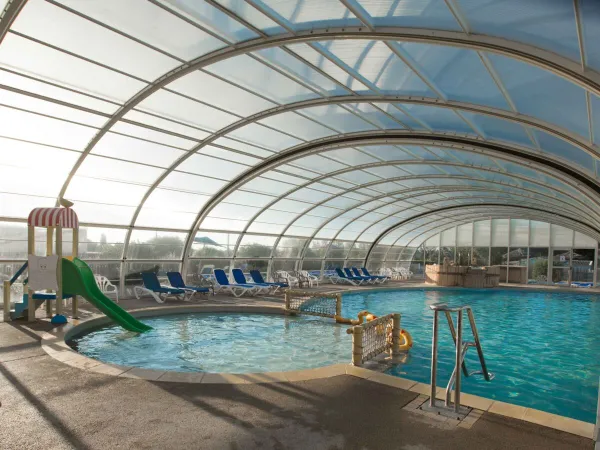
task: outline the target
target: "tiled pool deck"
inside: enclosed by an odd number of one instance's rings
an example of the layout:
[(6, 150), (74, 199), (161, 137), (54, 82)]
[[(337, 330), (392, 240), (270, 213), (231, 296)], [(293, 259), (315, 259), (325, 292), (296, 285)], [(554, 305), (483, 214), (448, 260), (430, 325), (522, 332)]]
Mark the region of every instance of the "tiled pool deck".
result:
[[(417, 408), (427, 399), (429, 385), (343, 364), (313, 370), (245, 375), (162, 372), (105, 364), (73, 352), (64, 342), (64, 329), (50, 334), (47, 322), (32, 324), (19, 321), (0, 325), (0, 448), (310, 448), (368, 448), (433, 449), (494, 448), (593, 449), (593, 425), (575, 420), (462, 393), (462, 403), (474, 409), (461, 423), (434, 417)], [(161, 305), (147, 299), (122, 301), (120, 305), (128, 309), (166, 308), (218, 310), (247, 309), (279, 313), (283, 299), (250, 299), (216, 296), (197, 302), (200, 306), (174, 301)], [(85, 303), (82, 323), (98, 316)], [(340, 289), (329, 284), (323, 290)]]

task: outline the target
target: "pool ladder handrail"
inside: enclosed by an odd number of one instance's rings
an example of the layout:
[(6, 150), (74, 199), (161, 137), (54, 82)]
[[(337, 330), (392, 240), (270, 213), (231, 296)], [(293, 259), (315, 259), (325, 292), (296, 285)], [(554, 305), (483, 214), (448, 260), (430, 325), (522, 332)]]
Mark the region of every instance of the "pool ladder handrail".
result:
[[(444, 303), (438, 303), (430, 306), (434, 313), (432, 347), (431, 384), (430, 409), (436, 409), (436, 389), (437, 367), (438, 339), (438, 315), (441, 311), (445, 314), (456, 349), (455, 358), (455, 366), (446, 388), (445, 405), (446, 410), (451, 409), (451, 395), (453, 385), (455, 393), (453, 410), (455, 414), (460, 414), (461, 375), (460, 365), (465, 377), (478, 374), (483, 375), (486, 381), (491, 381), (494, 377), (493, 373), (488, 372), (473, 313), (472, 308), (467, 305), (456, 307), (450, 307)], [(465, 357), (469, 348), (476, 347), (482, 370), (469, 372), (466, 365)], [(474, 341), (465, 343), (462, 339), (463, 333), (463, 312), (466, 311), (470, 323)], [(455, 328), (451, 313), (457, 312), (457, 323)]]

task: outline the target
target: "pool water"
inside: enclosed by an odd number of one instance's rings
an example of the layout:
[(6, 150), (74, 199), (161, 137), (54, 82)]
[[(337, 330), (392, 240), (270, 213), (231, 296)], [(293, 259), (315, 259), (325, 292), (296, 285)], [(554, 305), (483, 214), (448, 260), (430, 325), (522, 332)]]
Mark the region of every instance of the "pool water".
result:
[[(414, 345), (404, 363), (389, 369), (389, 374), (429, 384), (433, 311), (427, 306), (442, 301), (452, 306), (472, 305), (489, 371), (496, 375), (490, 383), (477, 376), (463, 378), (463, 392), (533, 408), (589, 422), (595, 422), (600, 366), (600, 295), (514, 290), (414, 289), (351, 293), (344, 295), (342, 315), (355, 318), (358, 312), (365, 309), (378, 315), (399, 311), (402, 315), (402, 326), (413, 335)], [(205, 313), (172, 315), (143, 319), (155, 329), (139, 335), (125, 331), (117, 326), (103, 328), (74, 340), (71, 344), (85, 355), (110, 363), (162, 370), (243, 373), (297, 370), (349, 362), (351, 357), (351, 336), (345, 333), (347, 326), (337, 325), (327, 319), (256, 314)], [(438, 385), (445, 385), (453, 368), (454, 350), (446, 320), (441, 315), (438, 372)], [(479, 369), (476, 351), (471, 348), (466, 359), (470, 370)], [(463, 340), (473, 339), (466, 319)]]
[[(462, 391), (484, 397), (533, 408), (589, 422), (595, 422), (600, 370), (600, 295), (514, 290), (476, 290), (453, 289), (449, 290), (401, 290), (344, 295), (343, 316), (352, 316), (365, 308), (377, 315), (396, 311), (402, 314), (402, 327), (410, 332), (415, 342), (404, 364), (393, 367), (387, 373), (425, 383), (430, 383), (431, 345), (433, 313), (427, 305), (443, 302), (451, 306), (470, 305), (473, 309), (488, 369), (496, 378), (488, 383), (481, 376), (463, 377)], [(446, 385), (454, 366), (454, 349), (447, 322), (444, 315), (440, 316), (438, 368), (438, 385)], [(466, 359), (470, 370), (480, 369), (476, 350), (471, 347)], [(463, 340), (473, 340), (466, 316)]]
[(351, 336), (346, 334), (346, 326), (334, 324), (331, 320), (304, 316), (298, 317), (289, 317), (281, 315), (225, 313), (195, 313), (163, 316), (143, 319), (144, 323), (154, 327), (149, 332), (138, 334), (126, 331), (117, 326), (103, 328), (73, 340), (69, 344), (85, 355), (109, 363), (160, 370), (199, 372), (250, 373), (276, 371), (285, 371), (315, 368), (348, 361), (351, 354)]

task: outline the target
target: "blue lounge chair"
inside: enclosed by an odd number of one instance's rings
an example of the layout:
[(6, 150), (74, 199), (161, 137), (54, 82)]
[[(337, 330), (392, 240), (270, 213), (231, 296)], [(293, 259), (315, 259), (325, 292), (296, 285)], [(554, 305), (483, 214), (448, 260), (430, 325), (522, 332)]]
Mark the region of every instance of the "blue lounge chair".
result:
[(350, 269), (350, 273), (357, 277), (362, 277), (366, 279), (368, 283), (373, 284), (377, 284), (381, 282), (381, 281), (378, 277), (372, 276), (363, 275), (356, 267), (351, 267)]
[(376, 277), (382, 280), (382, 283), (390, 279), (390, 277), (386, 276), (374, 276), (370, 274), (366, 267), (361, 267), (361, 271), (365, 274), (363, 275)]
[[(198, 293), (203, 293), (207, 294), (211, 291), (208, 287), (204, 287), (190, 286), (186, 285), (180, 272), (167, 272), (167, 276), (172, 287), (184, 290), (189, 291), (193, 294)], [(214, 296), (214, 288), (213, 291)]]
[(246, 284), (231, 284), (225, 272), (221, 269), (214, 269), (213, 271), (217, 284), (216, 289), (223, 292), (230, 293), (236, 297), (239, 297), (246, 294), (251, 295), (255, 295), (259, 290), (254, 286)]
[(355, 279), (355, 277), (349, 277), (339, 268), (335, 268), (335, 271), (337, 275), (337, 277), (331, 277), (330, 280), (335, 283), (340, 282), (345, 282), (357, 286), (355, 285), (360, 285), (362, 284), (364, 280), (360, 279)]
[(173, 296), (183, 300), (188, 300), (188, 294), (185, 290), (161, 285), (155, 272), (142, 272), (141, 275), (144, 286), (134, 286), (134, 295), (139, 299), (142, 294), (150, 294), (158, 303), (164, 303), (168, 297)]
[(344, 268), (343, 270), (347, 277), (351, 279), (357, 280), (361, 280), (364, 282), (362, 283), (373, 284), (374, 282), (375, 281), (368, 277), (353, 274), (350, 268)]
[(273, 287), (273, 293), (277, 292), (280, 288), (285, 288), (289, 287), (288, 283), (280, 282), (267, 282), (266, 283), (259, 270), (254, 269), (256, 270), (250, 270), (250, 274), (254, 282), (258, 284), (262, 284), (269, 285)]
[(382, 276), (376, 276), (364, 274), (364, 275), (360, 272), (358, 268), (354, 267), (352, 267), (352, 271), (355, 275), (356, 276), (363, 276), (368, 277), (376, 284), (383, 283), (386, 279), (386, 277)]
[(248, 283), (244, 274), (242, 270), (238, 268), (232, 269), (232, 273), (235, 281), (238, 285), (245, 285), (254, 286), (258, 290), (257, 294), (262, 293), (269, 293), (271, 290), (273, 288), (265, 283)]

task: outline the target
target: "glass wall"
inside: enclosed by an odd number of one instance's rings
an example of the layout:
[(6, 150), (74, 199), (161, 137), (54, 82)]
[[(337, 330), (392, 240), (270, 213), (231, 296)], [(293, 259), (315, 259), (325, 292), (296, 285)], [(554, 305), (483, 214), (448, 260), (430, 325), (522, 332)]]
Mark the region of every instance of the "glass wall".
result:
[(581, 233), (559, 225), (524, 219), (498, 219), (494, 218), (471, 222), (446, 229), (428, 238), (422, 246), (424, 253), (415, 253), (418, 259), (413, 258), (413, 262), (417, 267), (424, 257), (426, 264), (436, 264), (446, 258), (458, 265), (485, 266), (504, 266), (501, 282), (567, 285), (571, 283), (583, 283), (584, 287), (598, 279), (594, 274), (596, 265), (594, 258), (597, 245), (596, 240)]

